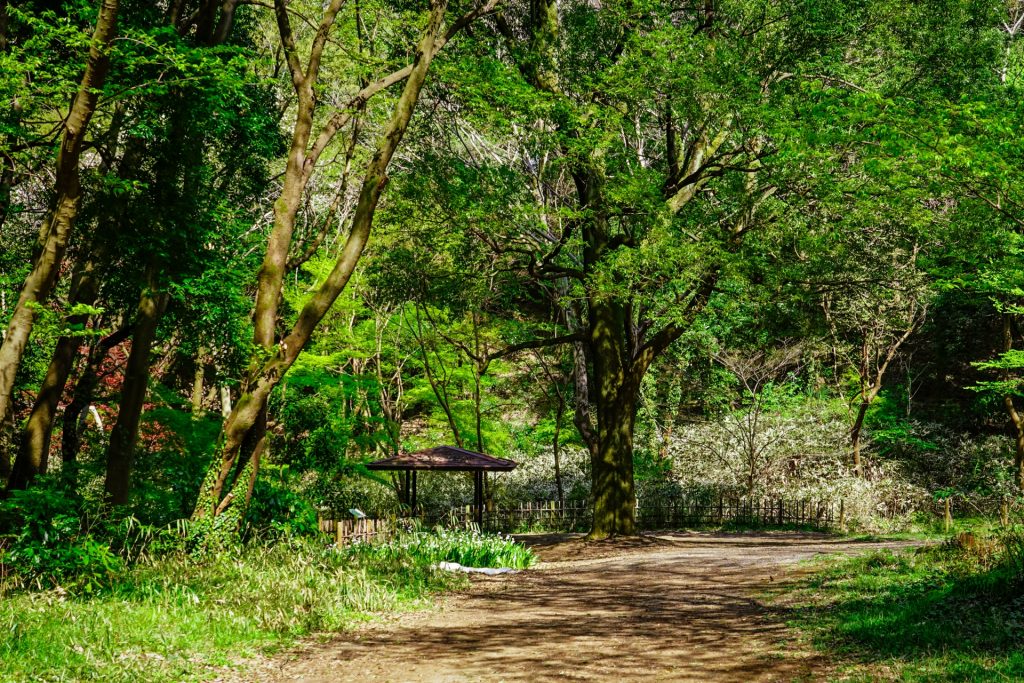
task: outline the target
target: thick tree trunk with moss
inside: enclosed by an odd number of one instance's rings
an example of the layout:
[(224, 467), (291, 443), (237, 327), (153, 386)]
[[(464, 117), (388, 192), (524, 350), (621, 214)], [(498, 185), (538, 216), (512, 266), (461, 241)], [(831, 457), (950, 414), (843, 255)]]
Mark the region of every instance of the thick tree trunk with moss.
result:
[[(633, 456), (633, 432), (640, 382), (646, 370), (646, 364), (638, 364), (636, 340), (629, 335), (632, 322), (629, 312), (620, 301), (592, 291), (587, 301), (587, 341), (590, 375), (587, 385), (589, 395), (585, 399), (577, 395), (577, 401), (584, 400), (590, 405), (594, 425), (589, 446), (591, 456), (593, 517), (590, 539), (636, 534)], [(583, 262), (585, 272), (594, 272), (609, 252), (611, 236), (603, 193), (604, 180), (599, 169), (588, 165), (577, 170), (574, 175), (580, 207), (588, 217), (583, 226), (584, 246)]]
[(635, 512), (636, 508), (633, 462), (633, 441), (637, 394), (629, 386), (620, 386), (616, 395), (598, 410), (598, 430), (599, 442), (596, 455), (592, 459), (592, 478), (594, 518), (589, 537), (596, 538), (623, 535), (634, 535), (637, 531)]
[(4, 421), (11, 409), (15, 378), (34, 323), (36, 306), (47, 299), (56, 282), (80, 204), (81, 194), (79, 162), (87, 130), (109, 67), (108, 47), (115, 34), (118, 0), (104, 0), (101, 5), (91, 42), (85, 70), (67, 120), (56, 161), (55, 196), (52, 208), (41, 228), (37, 253), (32, 269), (23, 286), (0, 349), (0, 424)]

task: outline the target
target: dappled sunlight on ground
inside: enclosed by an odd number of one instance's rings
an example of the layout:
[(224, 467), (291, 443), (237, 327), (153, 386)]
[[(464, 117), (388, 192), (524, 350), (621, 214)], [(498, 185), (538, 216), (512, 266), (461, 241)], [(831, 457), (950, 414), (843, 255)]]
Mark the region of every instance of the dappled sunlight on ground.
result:
[(766, 587), (794, 574), (793, 564), (822, 553), (867, 551), (893, 543), (855, 543), (821, 534), (700, 534), (666, 533), (627, 539), (588, 543), (569, 534), (522, 537), (536, 548), (543, 563), (536, 569), (509, 577), (476, 579), (469, 591), (444, 598), (437, 610), (405, 615), (299, 649), (281, 658), (265, 662), (248, 680), (281, 681), (534, 681), (557, 680), (767, 681), (816, 680), (828, 665), (790, 633), (777, 613), (757, 600), (756, 595)]

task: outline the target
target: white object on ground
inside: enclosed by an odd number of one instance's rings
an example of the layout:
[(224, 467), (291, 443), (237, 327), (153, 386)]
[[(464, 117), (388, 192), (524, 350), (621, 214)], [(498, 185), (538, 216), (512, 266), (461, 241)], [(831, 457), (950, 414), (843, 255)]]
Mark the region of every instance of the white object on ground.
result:
[(102, 430), (104, 426), (102, 420), (98, 411), (94, 405), (88, 405), (88, 411), (93, 418), (96, 423), (98, 428)]
[(436, 565), (437, 568), (446, 571), (469, 573), (479, 573), (487, 575), (496, 575), (510, 573), (516, 573), (517, 570), (510, 568), (480, 568), (463, 566), (458, 563), (452, 562), (442, 562)]

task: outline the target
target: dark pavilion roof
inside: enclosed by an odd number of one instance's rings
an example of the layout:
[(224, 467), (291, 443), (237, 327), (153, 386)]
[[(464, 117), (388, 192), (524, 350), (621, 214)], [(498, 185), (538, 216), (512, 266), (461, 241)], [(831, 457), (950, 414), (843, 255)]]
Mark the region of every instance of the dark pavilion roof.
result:
[(403, 453), (392, 457), (367, 464), (369, 470), (432, 470), (455, 471), (511, 471), (517, 466), (516, 462), (479, 453), (452, 446), (439, 446), (412, 453)]

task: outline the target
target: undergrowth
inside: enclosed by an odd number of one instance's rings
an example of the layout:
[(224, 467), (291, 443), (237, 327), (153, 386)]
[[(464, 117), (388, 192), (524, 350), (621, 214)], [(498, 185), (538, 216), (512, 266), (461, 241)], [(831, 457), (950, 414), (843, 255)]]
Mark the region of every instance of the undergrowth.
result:
[(412, 557), (431, 565), (443, 562), (452, 562), (471, 567), (506, 567), (516, 569), (526, 569), (536, 563), (536, 557), (532, 551), (508, 536), (458, 530), (437, 529), (433, 532), (411, 532), (403, 534), (386, 543), (374, 544), (354, 544), (346, 550), (352, 555), (372, 563), (394, 563), (404, 557)]
[(959, 534), (942, 544), (899, 553), (885, 550), (858, 557), (835, 560), (786, 596), (794, 625), (809, 633), (817, 646), (845, 665), (836, 676), (843, 681), (991, 681), (1024, 680), (1024, 527), (1020, 526), (997, 535)]
[(259, 652), (282, 648), (307, 633), (340, 630), (370, 614), (416, 606), (431, 592), (464, 585), (464, 577), (431, 569), (432, 557), (418, 557), (412, 550), (390, 553), (338, 552), (306, 540), (283, 539), (270, 546), (256, 544), (196, 560), (181, 552), (129, 568), (101, 590), (85, 592), (59, 585), (45, 591), (17, 589), (0, 596), (0, 681), (173, 681), (206, 679), (220, 667), (235, 666)]

